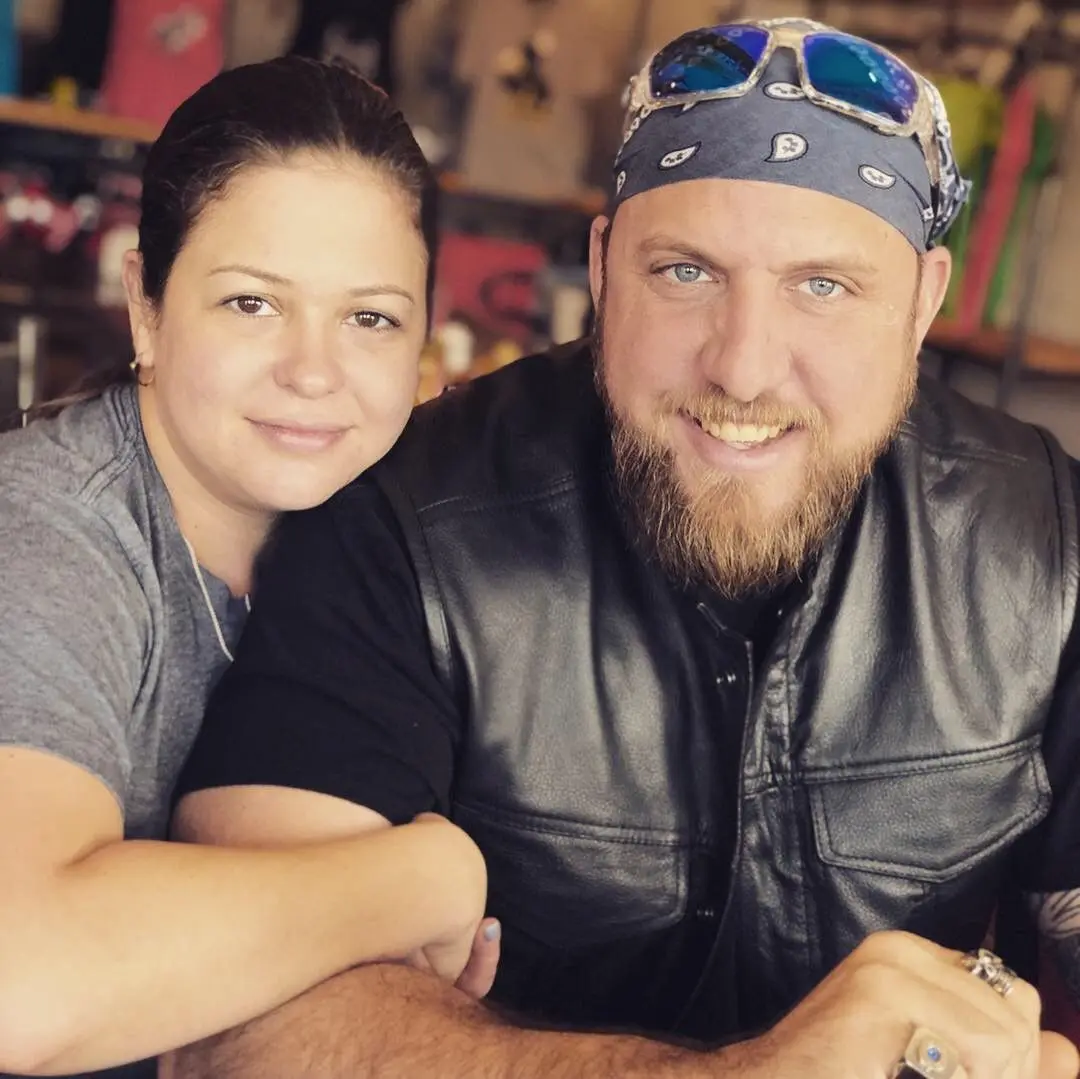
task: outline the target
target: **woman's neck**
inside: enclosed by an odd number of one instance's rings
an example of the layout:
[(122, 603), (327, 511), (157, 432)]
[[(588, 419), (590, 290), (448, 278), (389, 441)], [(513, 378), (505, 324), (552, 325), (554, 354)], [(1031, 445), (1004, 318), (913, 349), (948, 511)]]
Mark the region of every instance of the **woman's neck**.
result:
[(271, 519), (238, 512), (218, 504), (203, 504), (195, 498), (178, 499), (170, 486), (170, 494), (180, 531), (191, 546), (199, 566), (226, 584), (233, 596), (242, 596), (251, 592), (254, 563), (269, 531)]
[(151, 455), (168, 491), (179, 529), (192, 548), (200, 566), (224, 582), (235, 596), (246, 595), (250, 590), (255, 559), (265, 540), (273, 521), (273, 514), (236, 506), (214, 492), (192, 472), (178, 454), (161, 422), (152, 388), (139, 387), (139, 403), (143, 430)]

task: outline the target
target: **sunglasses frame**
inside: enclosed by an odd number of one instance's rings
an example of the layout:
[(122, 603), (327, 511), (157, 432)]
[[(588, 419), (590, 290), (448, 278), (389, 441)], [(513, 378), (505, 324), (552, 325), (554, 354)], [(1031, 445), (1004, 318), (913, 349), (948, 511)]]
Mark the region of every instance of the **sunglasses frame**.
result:
[[(790, 48), (795, 54), (802, 91), (812, 103), (864, 123), (884, 134), (902, 137), (916, 136), (926, 160), (933, 189), (941, 188), (943, 165), (940, 137), (949, 137), (944, 110), (930, 83), (884, 47), (812, 20), (787, 18), (766, 20), (738, 20), (720, 25), (727, 27), (745, 26), (765, 31), (769, 36), (761, 57), (747, 78), (736, 86), (710, 91), (692, 91), (656, 99), (652, 93), (652, 68), (658, 53), (650, 56), (639, 73), (631, 78), (626, 101), (627, 113), (623, 136), (624, 147), (650, 113), (664, 108), (689, 106), (711, 100), (742, 97), (756, 87), (778, 48)], [(821, 93), (812, 85), (807, 72), (803, 46), (806, 38), (823, 31), (869, 45), (893, 62), (912, 78), (919, 92), (911, 118), (903, 123)]]

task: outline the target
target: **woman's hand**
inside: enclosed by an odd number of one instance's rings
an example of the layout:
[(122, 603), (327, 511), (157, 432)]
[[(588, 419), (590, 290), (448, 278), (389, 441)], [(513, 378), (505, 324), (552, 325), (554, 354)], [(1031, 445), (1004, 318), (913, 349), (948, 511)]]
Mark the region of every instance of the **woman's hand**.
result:
[(500, 955), (501, 927), (494, 918), (483, 918), (486, 899), (486, 870), (481, 853), (469, 836), (445, 817), (425, 812), (412, 822), (430, 828), (436, 845), (433, 854), (441, 868), (440, 878), (444, 883), (447, 920), (447, 932), (407, 958), (407, 963), (417, 969), (434, 973), (475, 999), (480, 999), (487, 994), (493, 983)]

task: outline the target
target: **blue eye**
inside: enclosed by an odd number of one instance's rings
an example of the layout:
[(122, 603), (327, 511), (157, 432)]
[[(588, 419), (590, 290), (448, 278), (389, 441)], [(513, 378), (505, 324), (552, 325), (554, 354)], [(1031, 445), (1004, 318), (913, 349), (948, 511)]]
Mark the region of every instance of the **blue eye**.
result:
[(703, 279), (704, 275), (702, 268), (690, 263), (680, 263), (667, 267), (663, 272), (667, 274), (671, 274), (677, 282), (684, 284), (692, 284), (697, 283)]
[(829, 299), (847, 291), (843, 285), (831, 279), (823, 277), (814, 277), (804, 283), (814, 298)]

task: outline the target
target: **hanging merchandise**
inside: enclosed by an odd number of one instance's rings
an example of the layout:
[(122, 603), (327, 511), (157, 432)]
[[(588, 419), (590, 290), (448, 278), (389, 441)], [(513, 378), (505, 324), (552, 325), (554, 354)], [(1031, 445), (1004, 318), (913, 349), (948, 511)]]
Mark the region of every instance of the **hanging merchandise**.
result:
[(227, 0), (114, 0), (113, 20), (102, 90), (102, 108), (114, 114), (161, 126), (182, 101), (221, 70), (223, 64)]
[(571, 199), (581, 193), (589, 146), (588, 102), (611, 89), (615, 78), (611, 63), (596, 42), (602, 28), (598, 5), (588, 0), (472, 0), (464, 25), (457, 66), (459, 78), (471, 86), (472, 92), (459, 170), (467, 187), (502, 195), (535, 200)]
[(245, 0), (238, 2), (233, 1), (231, 8), (231, 20), (226, 47), (226, 65), (232, 67), (265, 61), (286, 52), (295, 35), (299, 14), (298, 0)]
[(16, 95), (19, 89), (19, 41), (16, 20), (15, 0), (0, 0), (0, 95)]
[(20, 34), (45, 39), (54, 38), (59, 28), (62, 4), (59, 0), (22, 0), (15, 5)]
[(397, 13), (404, 0), (302, 0), (299, 23), (290, 52), (328, 60), (341, 59), (349, 62), (366, 77), (390, 93), (394, 93), (394, 35)]
[(412, 0), (403, 7), (397, 23), (395, 52), (393, 63), (396, 101), (406, 117), (421, 148), (430, 163), (441, 169), (456, 169), (463, 117), (467, 102), (467, 92), (455, 76), (454, 64), (463, 11), (468, 0)]
[(74, 83), (78, 104), (94, 105), (102, 82), (105, 61), (112, 26), (113, 0), (63, 0), (60, 11), (58, 30), (53, 43), (52, 71), (54, 79), (65, 84)]

